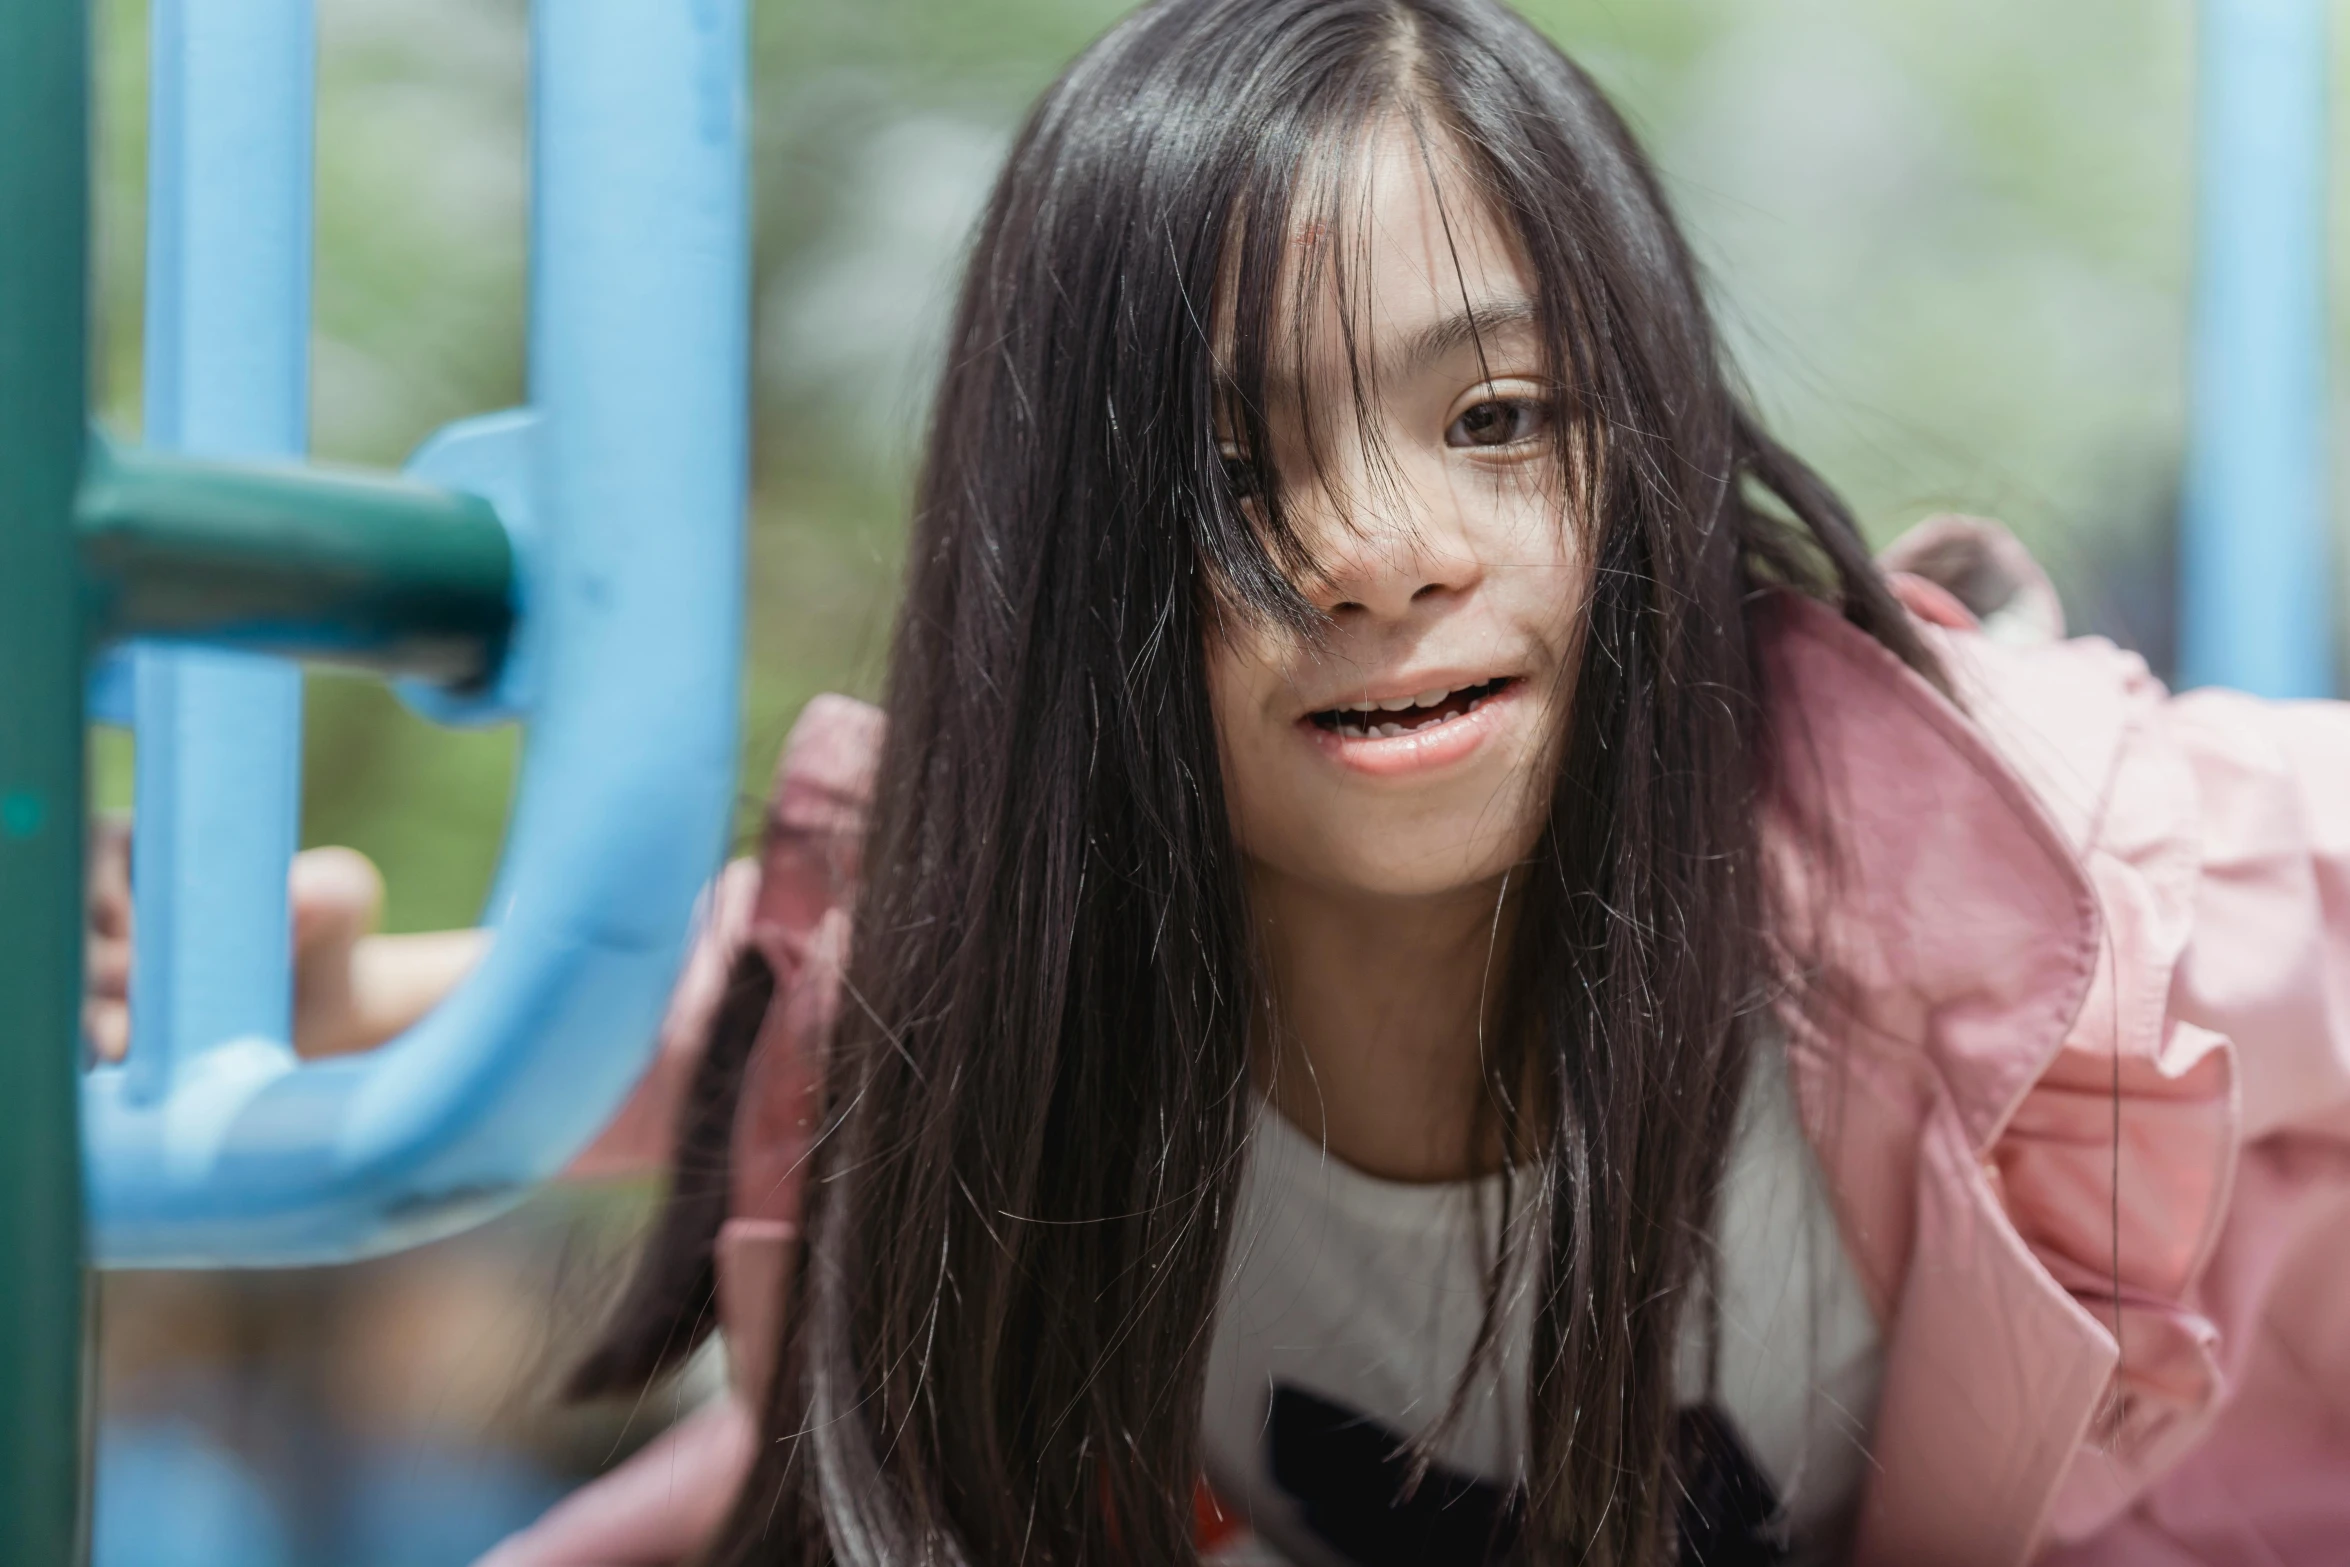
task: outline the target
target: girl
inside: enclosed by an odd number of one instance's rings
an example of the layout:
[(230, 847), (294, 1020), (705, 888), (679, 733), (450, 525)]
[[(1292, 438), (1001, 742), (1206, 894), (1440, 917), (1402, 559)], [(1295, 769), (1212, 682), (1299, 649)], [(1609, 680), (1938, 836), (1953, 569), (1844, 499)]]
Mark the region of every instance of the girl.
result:
[(1909, 550), (1942, 584), (1881, 574), (1830, 490), (1762, 431), (1735, 391), (1654, 175), (1589, 78), (1494, 0), (1159, 0), (1089, 49), (1033, 111), (977, 236), (934, 414), (886, 710), (813, 706), (785, 759), (758, 903), (680, 1114), (675, 1186), (634, 1291), (579, 1390), (641, 1388), (723, 1320), (736, 1394), (493, 1558), (515, 1563), (1435, 1562), (2314, 1562), (2349, 1538), (2350, 1378), (2350, 995), (2340, 987), (2350, 885), (2350, 717), (2209, 693), (2173, 702), (2112, 646), (1979, 635), (1974, 610), (2028, 634), (2047, 595), (1994, 534), (1950, 525)]

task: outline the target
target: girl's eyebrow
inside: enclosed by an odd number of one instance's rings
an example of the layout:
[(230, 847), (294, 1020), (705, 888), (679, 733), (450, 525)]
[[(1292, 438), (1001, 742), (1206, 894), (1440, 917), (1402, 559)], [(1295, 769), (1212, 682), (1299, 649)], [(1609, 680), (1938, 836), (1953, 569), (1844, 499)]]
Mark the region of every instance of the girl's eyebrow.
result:
[(1533, 301), (1521, 296), (1474, 303), (1418, 330), (1409, 337), (1395, 363), (1404, 375), (1416, 374), (1465, 345), (1515, 328), (1534, 324), (1537, 314)]
[[(1395, 372), (1405, 377), (1418, 374), (1470, 342), (1480, 342), (1510, 330), (1534, 325), (1538, 313), (1532, 300), (1523, 296), (1510, 296), (1473, 303), (1412, 332), (1391, 360)], [(1294, 377), (1277, 371), (1266, 374), (1265, 393), (1274, 406), (1297, 399)], [(1215, 377), (1219, 400), (1238, 395), (1232, 378), (1219, 368)]]

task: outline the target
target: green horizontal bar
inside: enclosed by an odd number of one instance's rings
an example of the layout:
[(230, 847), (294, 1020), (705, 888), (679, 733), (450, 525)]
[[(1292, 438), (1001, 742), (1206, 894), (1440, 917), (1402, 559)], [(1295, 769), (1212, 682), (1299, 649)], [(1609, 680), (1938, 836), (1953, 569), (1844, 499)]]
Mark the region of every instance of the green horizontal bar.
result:
[(515, 564), (505, 529), (487, 500), (394, 477), (293, 466), (235, 465), (112, 446), (94, 435), (77, 509), (78, 556), (91, 597), (90, 623), (100, 644), (133, 637), (201, 642), (423, 678), (458, 687), (478, 685), (495, 675), (512, 625)]

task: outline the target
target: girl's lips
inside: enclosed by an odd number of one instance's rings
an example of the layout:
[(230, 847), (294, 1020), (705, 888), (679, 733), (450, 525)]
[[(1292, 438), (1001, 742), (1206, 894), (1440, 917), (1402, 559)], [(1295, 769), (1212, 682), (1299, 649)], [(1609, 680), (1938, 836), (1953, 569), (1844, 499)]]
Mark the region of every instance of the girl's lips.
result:
[(1446, 767), (1471, 755), (1495, 733), (1520, 700), (1526, 681), (1513, 678), (1462, 714), (1398, 735), (1385, 737), (1349, 735), (1317, 724), (1312, 714), (1298, 720), (1297, 728), (1326, 756), (1345, 768), (1375, 777), (1399, 777)]

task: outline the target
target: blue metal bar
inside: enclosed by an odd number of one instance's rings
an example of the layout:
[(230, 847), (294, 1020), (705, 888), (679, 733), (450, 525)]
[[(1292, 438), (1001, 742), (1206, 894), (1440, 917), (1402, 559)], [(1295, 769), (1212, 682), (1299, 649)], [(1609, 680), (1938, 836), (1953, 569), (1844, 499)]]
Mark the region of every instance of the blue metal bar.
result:
[(733, 801), (747, 428), (746, 0), (539, 0), (534, 11), (532, 410), (465, 422), (428, 444), (414, 471), (494, 501), (515, 545), (521, 620), (488, 711), (521, 713), (530, 730), (483, 963), (447, 1001), (406, 1035), (365, 1056), (301, 1063), (281, 1032), (214, 1039), (159, 1104), (136, 1097), (126, 1072), (98, 1069), (84, 1080), (94, 1250), (101, 1265), (280, 1265), (367, 1256), (447, 1233), (509, 1206), (561, 1169), (618, 1107), (648, 1060), (698, 892), (722, 853)]
[(2328, 30), (2326, 0), (2202, 0), (2199, 58), (2198, 231), (2191, 355), (2189, 450), (2181, 551), (2181, 684), (2222, 684), (2272, 697), (2325, 696), (2334, 685), (2326, 423), (2326, 179)]
[[(376, 1250), (511, 1201), (558, 1170), (616, 1109), (644, 1068), (698, 891), (722, 857), (733, 795), (740, 653), (741, 522), (748, 497), (747, 0), (536, 0), (532, 11), (533, 189), (529, 372), (539, 532), (526, 581), (521, 653), (536, 662), (528, 747), (491, 912), (496, 937), (481, 974), (386, 1055), (354, 1116), (386, 1159), (424, 1150), (401, 1175), (402, 1204), (334, 1237), (341, 1250)], [(477, 1036), (512, 1040), (497, 1053), (478, 1048)], [(446, 1213), (419, 1194), (448, 1191)]]
[[(240, 460), (300, 457), (307, 445), (314, 45), (312, 0), (156, 0), (153, 4), (145, 373), (145, 443), (153, 447)], [(132, 997), (133, 1043), (125, 1089), (132, 1103), (159, 1103), (192, 1057), (236, 1039), (287, 1039), (291, 1021), (286, 873), (299, 831), (300, 672), (274, 659), (217, 650), (146, 649), (134, 660), (137, 968)]]

